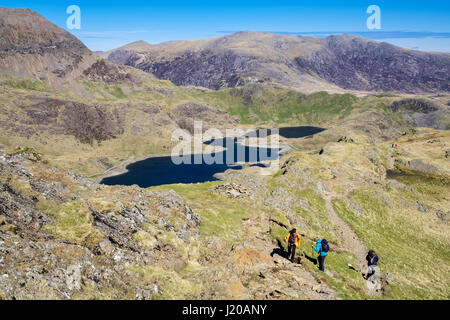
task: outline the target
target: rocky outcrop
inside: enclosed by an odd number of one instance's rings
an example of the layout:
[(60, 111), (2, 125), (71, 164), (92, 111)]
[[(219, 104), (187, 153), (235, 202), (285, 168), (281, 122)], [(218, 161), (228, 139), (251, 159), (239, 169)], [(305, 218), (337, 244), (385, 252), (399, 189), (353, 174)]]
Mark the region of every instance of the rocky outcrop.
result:
[(440, 129), (446, 129), (446, 123), (440, 123), (440, 119), (445, 117), (446, 110), (432, 102), (428, 100), (422, 99), (416, 99), (413, 98), (409, 99), (405, 99), (396, 101), (390, 105), (386, 108), (396, 114), (400, 114), (408, 125), (414, 127), (426, 127)]
[(237, 124), (237, 121), (230, 117), (227, 112), (220, 110), (212, 108), (209, 105), (189, 101), (189, 102), (182, 103), (176, 106), (175, 107), (172, 112), (174, 116), (176, 122), (179, 127), (186, 130), (191, 133), (195, 132), (194, 131), (194, 121), (203, 121), (203, 130), (206, 130), (210, 127), (221, 127), (223, 126)]
[[(30, 162), (26, 151), (12, 155), (0, 154), (0, 279), (0, 299), (7, 299), (127, 299), (150, 299), (166, 290), (164, 284), (156, 279), (149, 283), (140, 278), (139, 272), (150, 266), (169, 272), (182, 269), (187, 264), (187, 257), (183, 257), (175, 246), (192, 241), (197, 235), (201, 219), (184, 201), (179, 195), (172, 191), (158, 193), (136, 189), (120, 190), (120, 201), (115, 203), (103, 200), (104, 192), (95, 193), (101, 187), (80, 176), (65, 173), (39, 162)], [(79, 229), (75, 235), (70, 230), (76, 230), (77, 217), (80, 212), (89, 215), (85, 227), (90, 230), (87, 238), (79, 237), (86, 229)], [(64, 221), (60, 213), (66, 206), (71, 206), (70, 216)], [(91, 190), (88, 198), (73, 191), (82, 189)], [(83, 201), (89, 210), (84, 211)]]
[[(136, 66), (142, 70), (154, 74), (157, 78), (171, 80), (174, 84), (182, 86), (200, 86), (218, 90), (218, 89), (243, 85), (246, 82), (241, 75), (244, 75), (252, 70), (257, 61), (249, 57), (241, 56), (229, 51), (217, 54), (208, 50), (200, 52), (187, 52), (171, 61), (151, 62), (145, 62)], [(129, 65), (133, 65), (134, 59), (126, 62)]]
[(430, 113), (437, 111), (439, 108), (432, 103), (425, 100), (415, 99), (404, 99), (406, 100), (402, 100), (394, 102), (391, 106), (388, 106), (388, 109), (392, 110), (394, 112), (406, 111), (407, 112), (414, 112), (427, 114)]
[(344, 35), (342, 36), (331, 36), (326, 39), (322, 48), (306, 57), (300, 57), (296, 59), (299, 67), (315, 74), (345, 89), (376, 91), (396, 91), (408, 93), (450, 91), (449, 79), (450, 69), (450, 54), (428, 53), (403, 49), (387, 43), (379, 43), (354, 36)]
[(414, 172), (418, 172), (427, 174), (431, 174), (431, 175), (439, 173), (438, 168), (437, 168), (433, 165), (426, 162), (421, 159), (414, 159), (410, 160), (405, 160), (407, 161), (399, 160), (395, 162), (401, 167)]
[(234, 183), (229, 183), (231, 184), (225, 184), (217, 186), (211, 189), (211, 192), (214, 193), (221, 194), (231, 198), (236, 198), (243, 197), (248, 195), (248, 191), (244, 188), (241, 186)]
[(108, 60), (114, 63), (124, 65), (133, 65), (137, 63), (143, 56), (131, 51), (125, 50), (117, 50), (113, 52), (108, 56)]
[(105, 60), (99, 60), (87, 69), (83, 71), (84, 76), (86, 76), (88, 80), (96, 82), (100, 82), (109, 84), (132, 83), (137, 82), (137, 79), (131, 74), (126, 71), (123, 67), (115, 65)]
[(11, 118), (21, 118), (21, 121), (0, 123), (3, 127), (7, 128), (15, 135), (29, 137), (37, 133), (41, 133), (46, 132), (53, 135), (63, 134), (75, 137), (79, 142), (92, 144), (94, 141), (100, 142), (112, 139), (117, 136), (123, 134), (124, 130), (124, 116), (117, 108), (112, 110), (102, 105), (88, 105), (83, 103), (56, 99), (47, 98), (45, 99), (37, 99), (38, 102), (30, 105), (21, 105), (17, 110), (12, 111)]
[(80, 142), (93, 144), (94, 140), (100, 142), (114, 138), (117, 135), (123, 134), (123, 118), (117, 109), (112, 112), (107, 111), (103, 106), (90, 106), (80, 103), (67, 103), (65, 107), (62, 117), (64, 125), (64, 130), (66, 134), (70, 134), (77, 138)]

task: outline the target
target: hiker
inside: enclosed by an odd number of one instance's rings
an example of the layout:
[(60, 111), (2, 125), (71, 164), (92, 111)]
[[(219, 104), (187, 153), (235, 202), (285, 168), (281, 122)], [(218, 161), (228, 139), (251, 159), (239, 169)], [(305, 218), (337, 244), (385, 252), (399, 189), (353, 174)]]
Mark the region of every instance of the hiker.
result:
[(366, 279), (368, 279), (374, 275), (376, 274), (378, 263), (379, 258), (374, 250), (370, 250), (367, 256), (366, 255), (366, 259), (368, 263), (368, 270), (366, 275)]
[(294, 260), (297, 246), (298, 247), (300, 247), (301, 243), (301, 238), (296, 229), (295, 228), (288, 232), (290, 233), (284, 238), (284, 241), (288, 243), (288, 260), (291, 256), (290, 261), (294, 264)]
[(319, 255), (317, 259), (319, 264), (319, 270), (323, 272), (324, 272), (324, 262), (329, 250), (329, 245), (326, 239), (320, 239), (317, 237), (313, 240), (316, 242), (316, 246), (312, 245), (312, 247)]

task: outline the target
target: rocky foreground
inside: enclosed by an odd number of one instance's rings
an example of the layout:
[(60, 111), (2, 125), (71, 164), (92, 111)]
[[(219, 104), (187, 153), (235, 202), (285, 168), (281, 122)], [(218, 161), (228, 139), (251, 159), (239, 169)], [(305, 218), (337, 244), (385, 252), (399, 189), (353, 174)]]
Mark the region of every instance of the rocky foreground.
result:
[[(227, 299), (300, 299), (383, 298), (448, 298), (450, 261), (443, 248), (449, 245), (448, 206), (449, 170), (447, 152), (450, 137), (447, 132), (428, 129), (409, 133), (399, 139), (399, 149), (391, 148), (389, 143), (369, 144), (362, 135), (327, 144), (320, 153), (292, 152), (285, 157), (282, 169), (272, 177), (262, 178), (254, 167), (239, 171), (230, 170), (223, 177), (224, 181), (194, 185), (179, 185), (147, 189), (103, 186), (81, 176), (50, 166), (42, 156), (33, 150), (20, 149), (13, 153), (2, 153), (0, 161), (0, 296), (4, 299)], [(325, 274), (320, 274), (312, 262), (310, 243), (315, 234), (328, 238), (332, 248)], [(284, 258), (282, 238), (293, 225), (303, 234), (303, 242), (294, 265)], [(375, 247), (382, 258), (381, 272), (373, 282), (365, 282), (358, 270), (363, 271), (364, 257), (369, 247)], [(400, 251), (398, 241), (409, 249)]]

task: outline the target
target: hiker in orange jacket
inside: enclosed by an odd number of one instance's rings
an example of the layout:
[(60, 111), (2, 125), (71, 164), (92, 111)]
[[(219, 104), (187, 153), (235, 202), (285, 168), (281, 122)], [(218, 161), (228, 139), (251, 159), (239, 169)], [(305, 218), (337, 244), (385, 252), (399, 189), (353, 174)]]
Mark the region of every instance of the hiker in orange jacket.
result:
[(290, 257), (291, 262), (293, 263), (294, 261), (296, 249), (298, 247), (300, 247), (301, 243), (301, 238), (299, 234), (297, 233), (295, 228), (294, 227), (284, 239), (284, 241), (288, 243), (288, 258)]

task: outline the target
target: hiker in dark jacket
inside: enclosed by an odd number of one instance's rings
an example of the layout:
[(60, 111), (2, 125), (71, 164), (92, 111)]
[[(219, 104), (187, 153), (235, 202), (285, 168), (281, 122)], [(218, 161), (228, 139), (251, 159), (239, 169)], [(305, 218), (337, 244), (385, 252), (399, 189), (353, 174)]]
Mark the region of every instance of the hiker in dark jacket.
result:
[(293, 264), (295, 258), (296, 248), (300, 247), (301, 243), (301, 239), (299, 234), (297, 233), (295, 228), (294, 227), (284, 239), (284, 241), (288, 243), (288, 260), (290, 257), (290, 259)]
[(325, 259), (328, 253), (328, 250), (323, 251), (323, 247), (322, 243), (323, 239), (320, 239), (317, 237), (314, 239), (316, 243), (316, 246), (312, 245), (312, 247), (319, 255), (317, 259), (319, 264), (319, 271), (320, 269), (323, 273), (324, 271), (324, 265)]
[(368, 279), (374, 275), (376, 274), (378, 263), (379, 258), (374, 250), (370, 250), (367, 256), (366, 255), (366, 259), (368, 263), (368, 270), (366, 275), (366, 279)]

